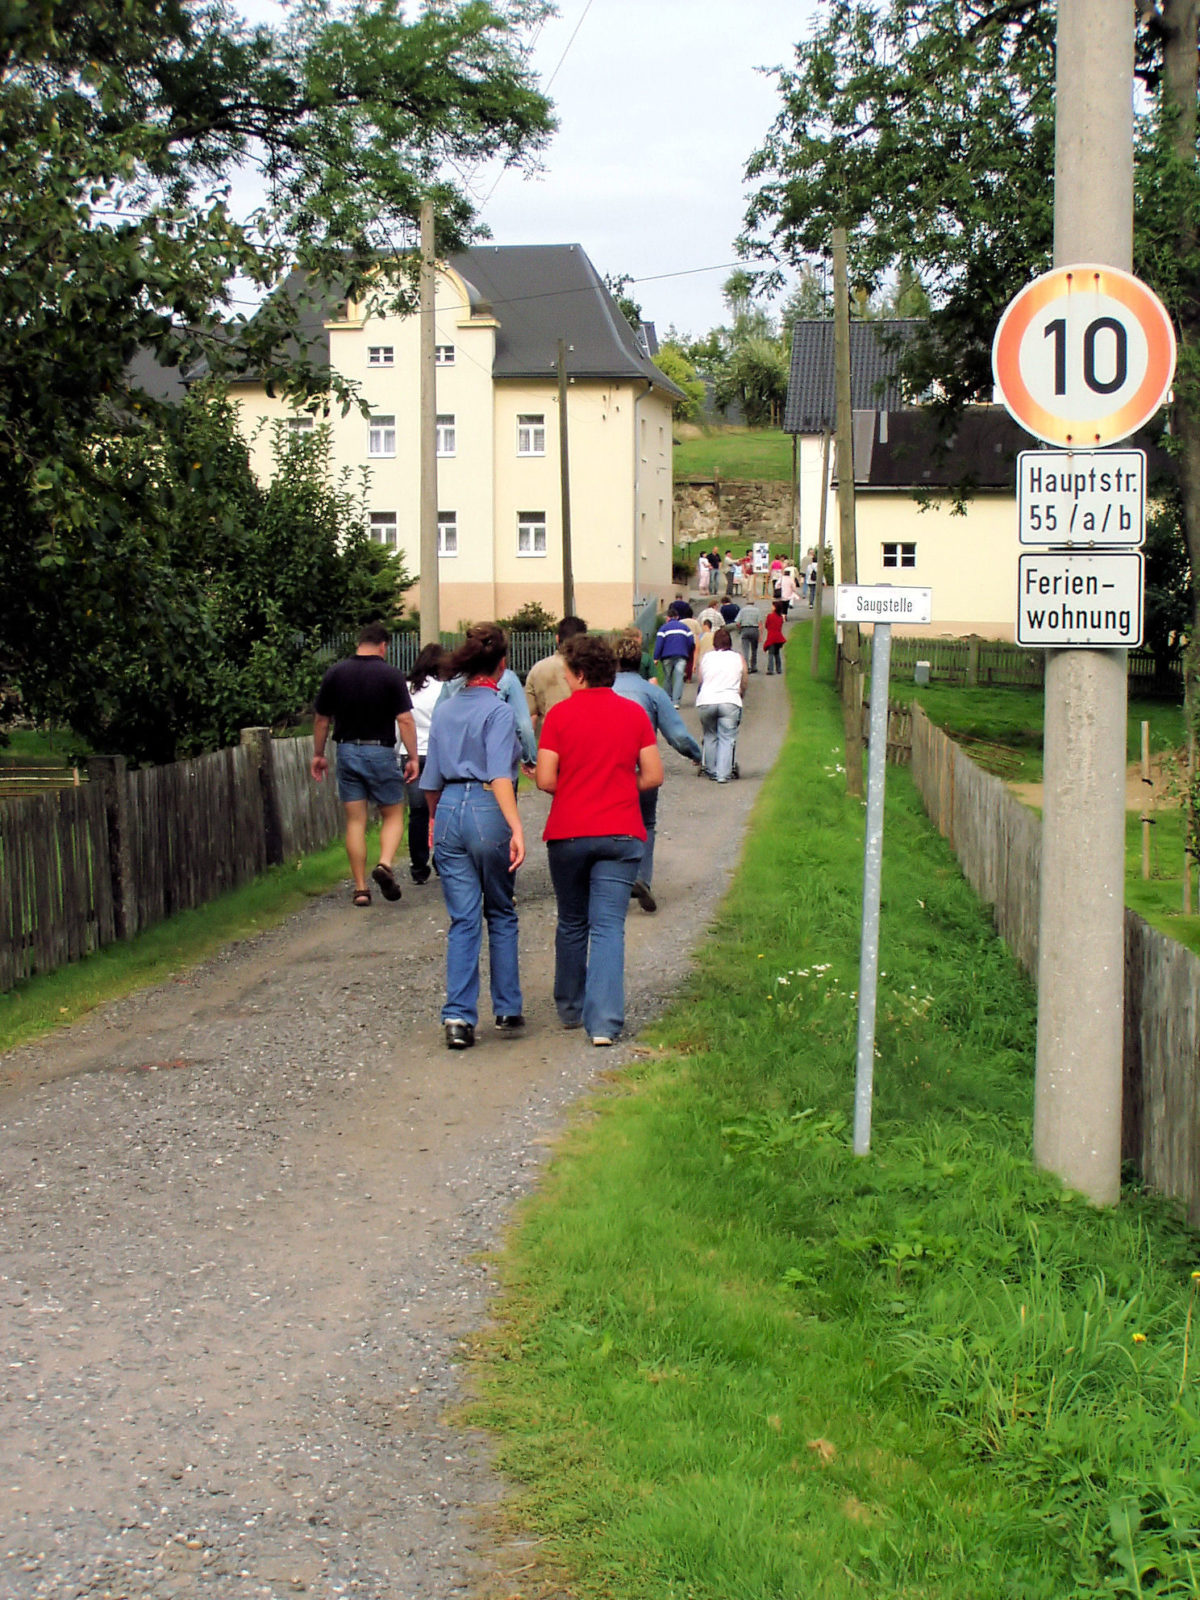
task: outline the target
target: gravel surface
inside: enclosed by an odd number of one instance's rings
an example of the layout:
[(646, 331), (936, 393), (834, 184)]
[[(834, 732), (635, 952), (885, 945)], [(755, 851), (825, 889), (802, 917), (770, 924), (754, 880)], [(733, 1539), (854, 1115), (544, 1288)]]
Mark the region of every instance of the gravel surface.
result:
[(739, 751), (743, 781), (717, 787), (667, 749), (656, 867), (657, 916), (631, 908), (627, 953), (628, 1041), (606, 1052), (557, 1027), (551, 998), (553, 898), (539, 832), (547, 801), (522, 789), (530, 858), (518, 881), (527, 1035), (502, 1040), (484, 1022), (474, 1051), (447, 1053), (438, 1026), (446, 919), (437, 883), (405, 889), (401, 903), (353, 910), (345, 890), (321, 899), (280, 928), (226, 950), (185, 977), (106, 1007), (47, 1042), (0, 1057), (0, 1592), (4, 1600), (273, 1600), (297, 1594), (435, 1600), (476, 1592), (512, 1558), (497, 1547), (487, 1512), (504, 1498), (484, 1440), (450, 1420), (461, 1395), (460, 1342), (487, 1322), (488, 1262), (515, 1201), (528, 1192), (570, 1107), (637, 1046), (632, 1036), (671, 999), (731, 870), (752, 802), (781, 741), (787, 708), (782, 684), (761, 676), (752, 688)]

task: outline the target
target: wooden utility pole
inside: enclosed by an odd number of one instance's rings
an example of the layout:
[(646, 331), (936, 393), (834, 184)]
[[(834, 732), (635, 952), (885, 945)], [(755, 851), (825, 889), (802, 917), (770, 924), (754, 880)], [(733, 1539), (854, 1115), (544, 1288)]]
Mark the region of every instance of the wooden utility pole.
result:
[(419, 543), (420, 579), (420, 638), (422, 645), (440, 642), (440, 617), (436, 427), (435, 295), (436, 269), (434, 214), (432, 201), (423, 201), (420, 212), (421, 263), (419, 289), (420, 340), (419, 345), (420, 398), (419, 415), (420, 439), (419, 463), (420, 483)]
[(818, 526), (819, 531), (816, 555), (817, 574), (812, 600), (813, 624), (810, 674), (814, 680), (819, 676), (820, 634), (823, 606), (824, 574), (831, 440), (831, 428), (827, 423), (822, 440), (821, 463), (821, 495)]
[(566, 364), (567, 346), (565, 340), (559, 338), (557, 346), (557, 363), (559, 411), (560, 467), (562, 542), (563, 616), (575, 615), (575, 601), (572, 554), (568, 431), (568, 388)]
[[(839, 527), (840, 583), (854, 585), (857, 581), (852, 399), (851, 390), (849, 301), (846, 229), (833, 229), (835, 382)], [(863, 798), (862, 677), (860, 630), (856, 623), (842, 624), (842, 698), (845, 735), (847, 792), (852, 796)]]
[[(1120, 649), (1052, 649), (1046, 661), (1043, 822), (1038, 967), (1038, 1016), (1034, 1135), (1034, 1159), (1098, 1205), (1119, 1199), (1124, 997), (1124, 857), (1127, 652)], [(1132, 257), (1134, 13), (1127, 0), (1059, 0), (1057, 16), (1054, 264), (1095, 263), (1130, 270)]]

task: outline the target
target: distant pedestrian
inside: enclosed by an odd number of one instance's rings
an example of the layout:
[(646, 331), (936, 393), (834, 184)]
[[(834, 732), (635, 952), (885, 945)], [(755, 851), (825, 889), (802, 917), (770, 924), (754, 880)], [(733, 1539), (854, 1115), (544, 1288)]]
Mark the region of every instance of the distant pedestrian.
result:
[(693, 609), (689, 601), (682, 594), (678, 594), (668, 607), (668, 616), (678, 618), (686, 619), (693, 617)]
[(681, 701), (686, 674), (694, 653), (694, 640), (691, 630), (683, 619), (669, 618), (657, 632), (654, 651), (654, 660), (661, 668), (664, 688), (670, 697), (672, 703), (677, 709)]
[(734, 625), (743, 604), (731, 597), (722, 603), (719, 610), (721, 624), (730, 627)]
[(584, 1027), (595, 1046), (612, 1045), (624, 1027), (624, 937), (630, 896), (641, 865), (645, 833), (638, 793), (662, 785), (663, 771), (653, 728), (643, 708), (613, 692), (617, 663), (612, 647), (600, 637), (580, 637), (567, 642), (564, 655), (572, 696), (549, 711), (542, 733), (537, 764), (537, 786), (553, 796), (544, 835), (558, 908), (555, 948), (554, 998), (560, 1020), (566, 1028)]
[(495, 623), (472, 624), (462, 645), (449, 657), (448, 668), (466, 679), (461, 693), (440, 701), (432, 717), (426, 765), (420, 782), (428, 797), (436, 864), (450, 922), (447, 938), (446, 997), (441, 1014), (447, 1048), (458, 1051), (473, 1046), (478, 1018), (479, 966), (484, 921), (488, 930), (490, 994), (496, 1029), (510, 1035), (524, 1026), (518, 959), (518, 923), (514, 900), (515, 873), (525, 856), (524, 836), (516, 801), (516, 782), (520, 753), (513, 710), (497, 693), (497, 681), (506, 664), (507, 637)]
[[(722, 611), (710, 603), (699, 614), (697, 620), (702, 626), (706, 621), (714, 628), (721, 626), (724, 622)], [(733, 609), (736, 616), (736, 605)]]
[(719, 550), (715, 545), (708, 556), (710, 567), (710, 594), (714, 595), (718, 593), (718, 589), (721, 569), (721, 559)]
[(735, 623), (740, 637), (741, 648), (751, 673), (757, 673), (757, 659), (760, 630), (764, 613), (763, 607), (752, 598), (740, 607)]
[[(661, 734), (674, 749), (698, 766), (701, 760), (701, 750), (667, 695), (658, 684), (643, 679), (640, 672), (642, 637), (639, 630), (632, 629), (617, 637), (614, 648), (617, 660), (617, 670), (613, 688), (617, 694), (638, 704), (644, 709), (656, 734)], [(660, 788), (641, 789), (639, 798), (642, 821), (647, 832), (640, 867), (631, 892), (645, 912), (652, 913), (657, 909), (652, 889), (655, 836)], [(711, 646), (712, 631), (710, 626), (705, 637)]]
[[(372, 904), (366, 876), (366, 831), (369, 805), (377, 804), (380, 816), (379, 862), (370, 874), (387, 900), (396, 901), (402, 896), (391, 865), (403, 835), (405, 782), (415, 782), (419, 772), (417, 737), (408, 685), (403, 674), (386, 661), (390, 633), (384, 624), (370, 623), (361, 630), (355, 655), (328, 668), (316, 696), (311, 774), (320, 783), (330, 767), (325, 752), (331, 726), (337, 749), (337, 785), (345, 816), (345, 846), (354, 884), (352, 899), (357, 908)], [(402, 770), (396, 758), (397, 731), (408, 758)]]
[(731, 550), (726, 549), (724, 558), (725, 584), (725, 594), (727, 598), (732, 596), (733, 592), (737, 564)]
[(577, 616), (564, 616), (557, 625), (557, 648), (553, 654), (535, 663), (527, 673), (524, 688), (532, 725), (535, 735), (539, 732), (541, 722), (552, 705), (569, 697), (561, 652), (566, 639), (587, 632), (587, 623)]
[[(429, 729), (433, 713), (445, 687), (441, 676), (448, 654), (439, 643), (431, 643), (421, 648), (408, 679), (416, 729), (419, 770), (423, 773), (426, 763)], [(419, 885), (427, 882), (431, 874), (429, 834), (429, 814), (427, 797), (418, 780), (405, 784), (408, 804), (408, 847), (412, 882)]]
[(740, 724), (748, 671), (745, 660), (733, 650), (729, 630), (722, 628), (715, 633), (713, 646), (701, 665), (697, 707), (703, 732), (703, 766), (705, 774), (719, 783), (726, 783), (732, 774), (738, 729)]
[(806, 570), (806, 580), (808, 592), (808, 598), (810, 606), (815, 606), (815, 598), (819, 576), (819, 570), (817, 561), (814, 555)]
[(778, 610), (772, 609), (765, 617), (762, 625), (761, 638), (767, 658), (766, 675), (782, 675), (782, 648), (785, 642), (783, 623), (783, 617)]
[(708, 592), (710, 567), (707, 554), (702, 552), (698, 559), (697, 568), (697, 588), (699, 593), (705, 596)]

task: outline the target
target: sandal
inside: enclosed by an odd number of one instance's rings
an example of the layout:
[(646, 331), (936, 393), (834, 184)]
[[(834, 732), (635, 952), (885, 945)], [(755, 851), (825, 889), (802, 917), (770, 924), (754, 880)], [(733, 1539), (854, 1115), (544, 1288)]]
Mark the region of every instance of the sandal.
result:
[(356, 907), (365, 907), (370, 905), (372, 901), (371, 890), (363, 888), (354, 890), (352, 896), (352, 904)]
[(371, 876), (386, 900), (394, 902), (401, 898), (402, 892), (390, 865), (380, 862), (372, 871)]

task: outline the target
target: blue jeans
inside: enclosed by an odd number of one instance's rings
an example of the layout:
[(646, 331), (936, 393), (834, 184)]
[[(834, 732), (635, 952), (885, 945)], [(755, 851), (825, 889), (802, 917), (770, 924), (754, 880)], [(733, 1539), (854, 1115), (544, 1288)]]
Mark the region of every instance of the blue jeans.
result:
[(624, 937), (631, 890), (642, 862), (642, 840), (623, 836), (597, 836), (548, 841), (549, 866), (558, 906), (555, 951), (554, 997), (560, 1019), (565, 1023), (581, 1022), (590, 1036), (616, 1038), (624, 1025)]
[(703, 764), (706, 772), (720, 782), (728, 781), (732, 768), (737, 732), (740, 722), (742, 708), (734, 702), (700, 706), (699, 716), (703, 732)]
[(657, 811), (659, 788), (639, 792), (639, 801), (642, 821), (647, 835), (642, 851), (641, 864), (636, 877), (648, 886), (652, 883)]
[(679, 706), (682, 697), (687, 658), (683, 656), (662, 657), (659, 663), (663, 672), (663, 686), (675, 706)]
[(759, 640), (759, 633), (755, 630), (751, 632), (742, 632), (741, 637), (741, 648), (750, 671), (757, 671), (757, 663)]
[(523, 1009), (518, 966), (518, 921), (513, 899), (514, 875), (509, 869), (510, 830), (491, 792), (476, 782), (446, 785), (436, 806), (434, 854), (450, 922), (447, 944), (447, 992), (441, 1020), (457, 1019), (475, 1025), (478, 1021), (479, 966), (483, 919), (488, 925), (491, 1003), (495, 1016), (519, 1016)]

